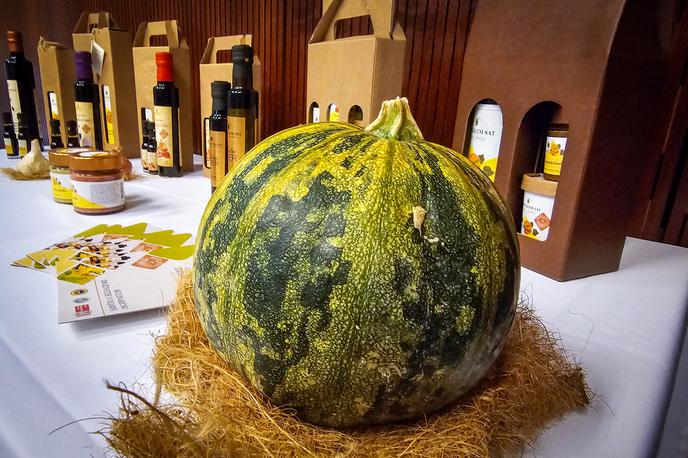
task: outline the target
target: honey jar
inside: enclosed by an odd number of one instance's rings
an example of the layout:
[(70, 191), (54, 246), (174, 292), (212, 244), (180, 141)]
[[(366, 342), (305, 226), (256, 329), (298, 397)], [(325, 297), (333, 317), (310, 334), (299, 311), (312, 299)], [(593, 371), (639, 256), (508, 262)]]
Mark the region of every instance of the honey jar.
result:
[(53, 197), (55, 202), (72, 205), (72, 195), (69, 164), (69, 159), (71, 155), (80, 152), (91, 151), (87, 148), (57, 148), (49, 151), (49, 167), (51, 186)]
[(125, 207), (125, 199), (123, 182), (122, 161), (121, 154), (117, 151), (101, 151), (91, 150), (72, 154), (69, 159), (70, 175), (72, 187), (72, 200), (75, 211), (82, 214), (101, 215), (122, 211)]
[(560, 175), (566, 147), (568, 132), (568, 125), (564, 124), (551, 124), (548, 129), (546, 139), (544, 159), (544, 176), (547, 180), (558, 181)]

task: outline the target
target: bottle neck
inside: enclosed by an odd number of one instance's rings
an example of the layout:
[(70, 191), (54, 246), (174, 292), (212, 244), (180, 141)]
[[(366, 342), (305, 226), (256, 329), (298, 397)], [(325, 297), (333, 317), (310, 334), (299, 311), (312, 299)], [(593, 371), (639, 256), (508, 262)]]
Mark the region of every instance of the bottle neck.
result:
[(250, 64), (234, 64), (233, 69), (233, 78), (232, 84), (233, 88), (253, 89), (252, 79), (252, 68)]

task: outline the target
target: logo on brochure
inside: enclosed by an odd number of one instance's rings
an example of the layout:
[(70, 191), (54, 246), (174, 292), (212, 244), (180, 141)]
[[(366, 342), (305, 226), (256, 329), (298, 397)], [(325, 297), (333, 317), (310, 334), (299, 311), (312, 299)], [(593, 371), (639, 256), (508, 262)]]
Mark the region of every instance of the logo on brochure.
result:
[(81, 304), (88, 301), (90, 299), (87, 297), (81, 297), (83, 298), (78, 298), (73, 301), (74, 303)]
[(75, 289), (70, 292), (71, 295), (74, 296), (81, 295), (86, 293), (89, 291), (86, 289)]
[(78, 305), (74, 306), (75, 316), (78, 317), (90, 315), (90, 311), (89, 304), (86, 304), (82, 305)]

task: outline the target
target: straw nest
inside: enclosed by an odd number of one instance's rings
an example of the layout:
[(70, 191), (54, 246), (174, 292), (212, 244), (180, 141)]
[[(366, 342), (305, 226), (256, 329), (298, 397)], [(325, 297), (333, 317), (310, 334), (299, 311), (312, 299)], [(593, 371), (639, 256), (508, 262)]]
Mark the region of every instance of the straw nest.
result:
[(37, 174), (28, 176), (21, 173), (15, 169), (9, 167), (5, 167), (0, 169), (3, 174), (14, 180), (26, 181), (29, 180), (39, 180), (46, 179), (50, 178), (49, 172), (47, 171)]
[[(395, 456), (483, 456), (517, 452), (548, 424), (563, 417), (572, 410), (588, 406), (590, 398), (582, 369), (568, 358), (557, 340), (528, 308), (520, 306), (514, 326), (503, 352), (488, 376), (471, 392), (450, 408), (418, 422), (344, 430), (319, 427), (301, 421), (287, 410), (276, 407), (243, 381), (212, 349), (196, 315), (193, 303), (191, 275), (187, 271), (180, 279), (176, 301), (169, 311), (168, 334), (157, 339), (154, 364), (158, 387), (154, 400), (150, 401), (126, 388), (109, 386), (122, 394), (120, 412), (111, 418), (105, 436), (116, 454), (133, 457), (304, 456), (368, 457)], [(171, 403), (160, 403), (160, 388), (176, 399)]]

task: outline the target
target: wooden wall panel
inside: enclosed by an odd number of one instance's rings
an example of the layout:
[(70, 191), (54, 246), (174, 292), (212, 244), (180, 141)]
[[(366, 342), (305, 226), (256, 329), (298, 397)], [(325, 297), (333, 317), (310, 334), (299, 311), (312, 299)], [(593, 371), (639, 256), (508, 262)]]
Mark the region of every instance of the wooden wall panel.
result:
[[(3, 31), (10, 29), (23, 31), (27, 56), (32, 60), (38, 78), (38, 65), (35, 47), (39, 36), (71, 46), (71, 31), (82, 11), (109, 11), (120, 26), (134, 34), (141, 21), (177, 19), (191, 49), (194, 91), (198, 93), (198, 63), (209, 37), (249, 33), (253, 35), (256, 53), (263, 63), (264, 73), (262, 135), (266, 136), (285, 128), (304, 122), (306, 83), (306, 47), (311, 34), (322, 13), (322, 0), (109, 0), (25, 0), (11, 3), (0, 17), (0, 55), (4, 57), (8, 53)], [(420, 127), (428, 139), (449, 146), (452, 141), (460, 72), (470, 0), (397, 0), (396, 15), (407, 36), (407, 55), (403, 95), (408, 96)], [(0, 109), (8, 110), (7, 93), (3, 83), (0, 87)], [(358, 21), (346, 34), (367, 33), (364, 21)], [(199, 122), (194, 122), (195, 146), (199, 147)], [(193, 114), (198, 119), (200, 107), (196, 96)]]

